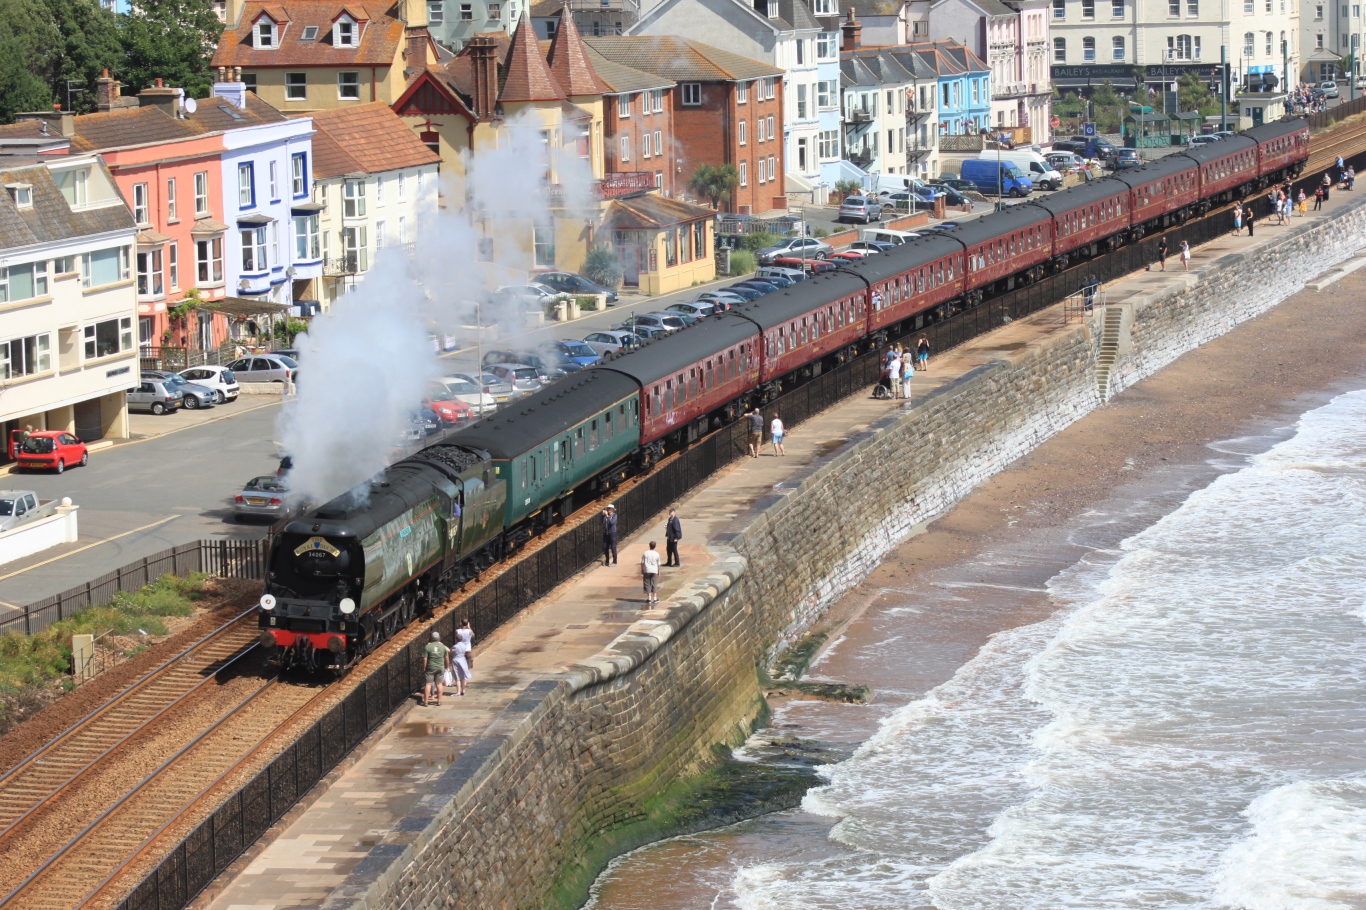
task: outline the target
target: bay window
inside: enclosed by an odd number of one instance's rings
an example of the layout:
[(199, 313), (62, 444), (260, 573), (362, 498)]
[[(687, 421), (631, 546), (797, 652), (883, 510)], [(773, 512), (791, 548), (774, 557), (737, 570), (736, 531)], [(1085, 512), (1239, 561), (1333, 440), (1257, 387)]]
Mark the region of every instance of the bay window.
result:
[(223, 241), (221, 237), (217, 237), (210, 239), (196, 241), (196, 257), (197, 279), (200, 284), (221, 284), (224, 280), (223, 257)]
[(320, 218), (318, 214), (303, 216), (294, 216), (296, 251), (296, 261), (315, 261), (321, 259), (320, 235), (319, 228)]
[(242, 271), (248, 273), (259, 273), (268, 271), (267, 240), (265, 226), (239, 230), (242, 247)]

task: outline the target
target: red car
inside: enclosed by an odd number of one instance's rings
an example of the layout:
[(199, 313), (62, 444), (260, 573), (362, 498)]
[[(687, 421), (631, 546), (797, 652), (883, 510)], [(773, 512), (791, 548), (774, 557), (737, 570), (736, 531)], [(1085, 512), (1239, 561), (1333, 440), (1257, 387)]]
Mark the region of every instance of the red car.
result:
[(88, 462), (87, 446), (78, 437), (63, 431), (33, 431), (19, 447), (17, 454), (17, 466), (21, 469), (50, 469), (60, 474), (69, 466), (79, 465), (84, 467)]
[(473, 410), (468, 404), (452, 396), (448, 388), (443, 385), (431, 385), (423, 401), (423, 406), (433, 410), (444, 426), (461, 425), (468, 423), (473, 419)]
[(833, 270), (837, 267), (838, 263), (827, 260), (808, 259), (804, 260), (793, 257), (779, 257), (774, 259), (772, 265), (778, 267), (794, 269), (803, 269), (812, 275)]
[(861, 250), (846, 250), (832, 253), (828, 259), (856, 262), (861, 261), (869, 255)]

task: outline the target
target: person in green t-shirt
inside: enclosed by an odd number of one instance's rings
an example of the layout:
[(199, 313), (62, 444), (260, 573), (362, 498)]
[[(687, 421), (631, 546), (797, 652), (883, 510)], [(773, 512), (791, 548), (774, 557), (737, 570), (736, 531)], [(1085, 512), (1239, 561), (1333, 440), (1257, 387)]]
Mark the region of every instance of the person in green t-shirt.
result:
[(426, 682), (424, 688), (424, 706), (430, 706), (433, 688), (436, 694), (436, 704), (440, 706), (444, 689), (442, 678), (449, 667), (449, 648), (441, 643), (439, 632), (432, 631), (431, 640), (424, 648)]

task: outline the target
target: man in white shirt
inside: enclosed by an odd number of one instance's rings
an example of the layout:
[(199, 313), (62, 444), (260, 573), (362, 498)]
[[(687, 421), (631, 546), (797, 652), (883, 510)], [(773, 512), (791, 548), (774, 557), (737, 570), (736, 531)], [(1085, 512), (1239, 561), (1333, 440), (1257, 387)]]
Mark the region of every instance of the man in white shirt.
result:
[(647, 597), (647, 604), (658, 604), (657, 587), (657, 581), (660, 568), (660, 555), (657, 550), (655, 541), (650, 541), (648, 550), (641, 557), (641, 568), (644, 592)]
[(901, 397), (901, 377), (902, 363), (899, 355), (894, 355), (889, 365), (888, 372), (888, 376), (891, 387), (892, 395), (893, 399)]

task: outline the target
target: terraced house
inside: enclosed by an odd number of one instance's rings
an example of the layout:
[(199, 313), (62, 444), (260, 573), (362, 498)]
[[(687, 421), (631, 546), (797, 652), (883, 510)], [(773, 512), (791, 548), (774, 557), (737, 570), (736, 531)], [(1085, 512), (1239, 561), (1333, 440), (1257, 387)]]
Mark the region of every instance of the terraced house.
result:
[(436, 47), (427, 29), (427, 0), (387, 0), (366, 4), (336, 0), (281, 0), (274, 2), (227, 0), (226, 23), (212, 60), (220, 82), (238, 81), (277, 110), (290, 114), (377, 102), (394, 103), (417, 73), (437, 60)]
[(72, 431), (85, 439), (128, 436), (125, 393), (139, 379), (136, 341), (137, 299), (133, 266), (136, 226), (112, 176), (97, 155), (73, 153), (70, 141), (49, 130), (49, 135), (30, 139), (7, 134), (0, 142), (11, 153), (0, 159), (0, 378), (0, 425), (7, 440), (11, 430), (25, 428)]
[(858, 47), (858, 22), (851, 18), (845, 28), (846, 48), (841, 55), (841, 67), (847, 163), (853, 166), (851, 176), (860, 180), (869, 173), (931, 177), (939, 173), (939, 151), (937, 122), (938, 76), (926, 55), (906, 47)]

